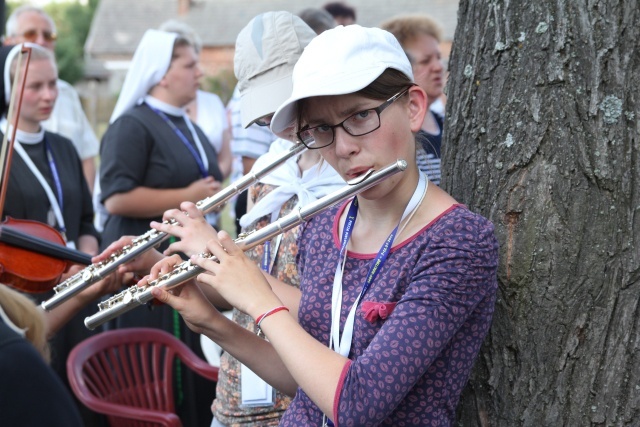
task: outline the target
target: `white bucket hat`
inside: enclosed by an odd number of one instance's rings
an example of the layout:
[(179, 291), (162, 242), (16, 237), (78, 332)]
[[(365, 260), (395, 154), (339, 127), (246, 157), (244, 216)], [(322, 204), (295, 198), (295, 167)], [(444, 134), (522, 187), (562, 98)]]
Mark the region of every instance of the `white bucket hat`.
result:
[(273, 112), (290, 96), (292, 88), (291, 77), (294, 67), (305, 47), (317, 35), (308, 25), (298, 17), (288, 12), (280, 11), (263, 13), (253, 18), (240, 32), (236, 41), (234, 68), (238, 83), (240, 95), (241, 124), (246, 127), (255, 120)]
[(310, 97), (348, 94), (356, 92), (366, 87), (379, 77), (388, 67), (404, 73), (413, 82), (413, 75), (411, 65), (405, 53), (395, 37), (387, 31), (377, 28), (367, 28), (355, 25), (337, 27), (324, 32), (311, 41), (293, 69), (293, 88), (291, 96), (278, 108), (271, 122), (271, 130), (280, 137), (297, 119), (297, 101)]

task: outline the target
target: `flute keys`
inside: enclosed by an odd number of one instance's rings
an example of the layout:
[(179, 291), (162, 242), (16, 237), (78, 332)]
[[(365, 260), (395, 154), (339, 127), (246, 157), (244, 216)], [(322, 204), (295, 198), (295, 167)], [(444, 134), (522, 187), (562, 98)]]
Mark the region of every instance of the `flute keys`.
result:
[(127, 291), (123, 297), (122, 302), (126, 305), (130, 304), (133, 299), (133, 296), (131, 292), (129, 291)]

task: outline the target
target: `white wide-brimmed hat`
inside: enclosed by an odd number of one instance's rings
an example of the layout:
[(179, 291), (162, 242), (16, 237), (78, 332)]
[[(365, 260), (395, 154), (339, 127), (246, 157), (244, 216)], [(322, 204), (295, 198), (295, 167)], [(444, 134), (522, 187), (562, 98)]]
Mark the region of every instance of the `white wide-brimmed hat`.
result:
[(274, 112), (291, 94), (292, 87), (291, 76), (295, 65), (304, 49), (317, 34), (307, 24), (298, 17), (288, 12), (280, 11), (263, 13), (253, 18), (240, 32), (236, 41), (234, 68), (239, 86), (241, 119), (244, 128), (257, 119)]

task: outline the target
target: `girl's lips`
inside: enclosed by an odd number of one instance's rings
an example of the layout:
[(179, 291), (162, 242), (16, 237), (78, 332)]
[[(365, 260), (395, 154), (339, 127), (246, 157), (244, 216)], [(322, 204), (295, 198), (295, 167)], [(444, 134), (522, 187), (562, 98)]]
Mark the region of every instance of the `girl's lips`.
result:
[(358, 168), (350, 169), (346, 174), (347, 179), (350, 180), (354, 179), (367, 172), (372, 168), (370, 167), (366, 167), (362, 168)]

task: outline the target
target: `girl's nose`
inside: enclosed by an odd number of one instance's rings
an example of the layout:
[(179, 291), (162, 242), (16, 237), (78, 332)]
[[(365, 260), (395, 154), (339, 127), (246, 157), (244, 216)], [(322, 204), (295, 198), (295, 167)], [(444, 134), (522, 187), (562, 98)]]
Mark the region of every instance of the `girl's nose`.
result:
[(355, 137), (346, 132), (346, 130), (341, 126), (337, 126), (339, 127), (334, 128), (334, 140), (336, 155), (340, 157), (347, 157), (353, 154), (358, 151), (359, 147), (358, 142), (355, 140), (359, 137)]

